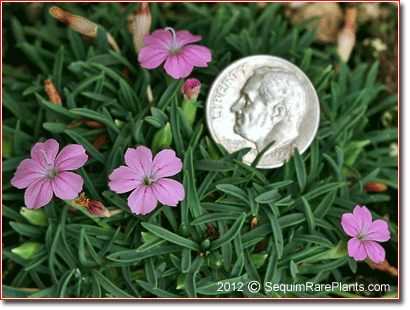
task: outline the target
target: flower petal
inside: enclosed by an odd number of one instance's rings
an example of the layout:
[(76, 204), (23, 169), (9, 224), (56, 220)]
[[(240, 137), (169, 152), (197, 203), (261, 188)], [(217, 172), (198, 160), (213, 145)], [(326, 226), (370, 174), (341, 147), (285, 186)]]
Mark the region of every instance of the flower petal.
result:
[(165, 62), (164, 67), (167, 73), (171, 76), (176, 79), (183, 78), (187, 77), (192, 71), (194, 66), (186, 62), (182, 56), (178, 55), (170, 55)]
[(181, 30), (176, 32), (176, 39), (178, 43), (182, 46), (187, 44), (200, 41), (203, 38), (200, 36), (192, 35), (189, 31), (185, 30)]
[(391, 236), (389, 231), (388, 228), (388, 223), (383, 220), (379, 219), (372, 222), (365, 236), (367, 240), (371, 240), (380, 242), (384, 242), (389, 240)]
[(144, 146), (138, 146), (136, 149), (128, 148), (124, 156), (125, 162), (128, 166), (134, 169), (136, 173), (140, 175), (142, 179), (149, 177), (151, 173), (152, 153), (150, 149)]
[(37, 162), (32, 159), (28, 158), (22, 161), (18, 166), (13, 178), (10, 181), (12, 185), (20, 189), (28, 187), (31, 184), (35, 182), (44, 177), (46, 172), (44, 168)]
[(158, 180), (151, 185), (153, 191), (156, 197), (162, 204), (172, 206), (176, 206), (180, 200), (181, 202), (185, 197), (185, 193), (184, 188), (182, 184), (172, 179), (163, 178)]
[(46, 168), (54, 167), (54, 161), (59, 149), (59, 145), (57, 141), (53, 139), (50, 139), (43, 143), (41, 142), (36, 143), (33, 147), (31, 151), (31, 158), (37, 162), (42, 166)]
[(155, 30), (150, 36), (149, 34), (144, 36), (144, 43), (148, 45), (160, 45), (166, 47), (170, 46), (173, 42), (173, 37), (171, 32), (166, 30), (161, 29), (157, 29), (159, 30)]
[(48, 204), (51, 200), (53, 196), (53, 191), (50, 179), (43, 178), (31, 184), (26, 190), (24, 196), (25, 204), (28, 208), (33, 209), (37, 209)]
[(372, 220), (372, 216), (370, 212), (365, 206), (361, 207), (358, 204), (353, 211), (353, 214), (357, 219), (360, 226), (359, 231), (365, 232), (371, 224)]
[(176, 155), (175, 151), (170, 149), (166, 149), (159, 152), (155, 157), (152, 164), (151, 178), (155, 180), (165, 177), (172, 176), (180, 172), (182, 168), (182, 161)]
[(157, 199), (154, 194), (152, 190), (151, 186), (144, 185), (140, 185), (128, 196), (128, 204), (130, 208), (133, 213), (138, 214), (144, 215), (154, 210), (157, 205)]
[(55, 177), (51, 180), (52, 188), (56, 196), (61, 199), (66, 200), (72, 199), (76, 198), (81, 191), (83, 187), (84, 182), (81, 176), (75, 173), (66, 171), (62, 171)]
[(130, 191), (134, 189), (141, 184), (143, 184), (143, 179), (141, 174), (136, 173), (136, 170), (132, 168), (124, 166), (120, 166), (120, 167), (115, 169), (109, 176), (110, 181), (108, 184), (111, 189), (117, 193), (124, 193)]
[(359, 231), (360, 226), (358, 222), (356, 217), (351, 213), (346, 213), (342, 215), (342, 217), (341, 224), (343, 228), (347, 235), (354, 237), (357, 237), (360, 231), (360, 229)]
[(358, 261), (366, 259), (367, 255), (367, 254), (362, 242), (357, 238), (353, 238), (349, 240), (347, 245), (348, 251), (348, 255)]
[(364, 247), (366, 250), (367, 254), (372, 261), (376, 263), (376, 264), (384, 261), (385, 259), (385, 251), (383, 247), (377, 243), (373, 241), (367, 241), (363, 243)]
[(180, 54), (184, 59), (185, 61), (191, 65), (199, 67), (208, 67), (207, 62), (209, 62), (212, 60), (212, 56), (210, 50), (207, 48), (203, 46), (195, 45), (189, 45), (184, 47), (183, 47), (180, 53)]
[(56, 172), (67, 170), (75, 170), (81, 167), (85, 164), (88, 159), (88, 155), (87, 155), (83, 146), (76, 144), (72, 144), (64, 147), (57, 157), (55, 161), (55, 168)]
[(147, 46), (143, 47), (138, 55), (138, 60), (140, 63), (141, 67), (149, 69), (152, 69), (157, 67), (160, 66), (169, 55), (169, 50), (160, 45), (149, 45)]

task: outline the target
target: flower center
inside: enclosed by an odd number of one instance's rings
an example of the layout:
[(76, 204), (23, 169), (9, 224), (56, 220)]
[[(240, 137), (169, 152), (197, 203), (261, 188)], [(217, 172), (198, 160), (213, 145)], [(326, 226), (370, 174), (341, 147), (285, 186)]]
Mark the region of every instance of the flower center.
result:
[(52, 170), (48, 171), (48, 172), (46, 176), (48, 179), (54, 179), (57, 175), (58, 174), (55, 170)]
[(148, 177), (144, 179), (144, 185), (150, 186), (151, 185), (154, 183), (154, 180), (150, 178), (148, 178)]
[(177, 42), (175, 30), (174, 29), (170, 27), (166, 27), (165, 30), (170, 30), (173, 36), (173, 42), (169, 47), (169, 54), (172, 55), (178, 55), (180, 52), (180, 44)]

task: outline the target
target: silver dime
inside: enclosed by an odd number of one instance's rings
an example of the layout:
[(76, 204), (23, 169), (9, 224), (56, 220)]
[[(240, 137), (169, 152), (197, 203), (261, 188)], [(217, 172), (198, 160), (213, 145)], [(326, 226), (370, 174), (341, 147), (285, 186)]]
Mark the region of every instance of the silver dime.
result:
[(257, 55), (243, 58), (231, 64), (220, 73), (212, 85), (207, 99), (206, 110), (207, 124), (212, 137), (215, 141), (225, 147), (227, 151), (231, 153), (246, 147), (253, 148), (242, 160), (250, 165), (257, 155), (261, 151), (273, 141), (276, 141), (263, 156), (259, 162), (257, 168), (274, 168), (280, 166), (293, 155), (296, 146), (301, 154), (309, 147), (317, 131), (320, 117), (319, 101), (315, 90), (309, 79), (298, 67), (287, 61), (277, 57), (265, 55)]

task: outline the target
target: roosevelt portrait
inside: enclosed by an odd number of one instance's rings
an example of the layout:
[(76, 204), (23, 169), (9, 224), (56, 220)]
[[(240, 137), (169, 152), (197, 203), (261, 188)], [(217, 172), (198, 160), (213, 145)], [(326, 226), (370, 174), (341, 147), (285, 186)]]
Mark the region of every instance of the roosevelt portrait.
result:
[(260, 152), (273, 141), (276, 141), (272, 147), (268, 150), (269, 153), (278, 148), (290, 145), (295, 138), (299, 135), (299, 128), (302, 118), (306, 111), (306, 97), (304, 87), (295, 75), (281, 68), (278, 68), (265, 66), (254, 70), (254, 74), (249, 78), (241, 89), (239, 98), (234, 102), (230, 109), (235, 115), (235, 119), (234, 132), (249, 141), (255, 143), (257, 151)]

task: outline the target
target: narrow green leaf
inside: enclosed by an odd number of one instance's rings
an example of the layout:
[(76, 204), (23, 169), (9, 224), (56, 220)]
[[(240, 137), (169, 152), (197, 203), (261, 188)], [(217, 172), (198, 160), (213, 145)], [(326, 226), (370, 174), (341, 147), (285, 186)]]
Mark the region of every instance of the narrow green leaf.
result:
[(40, 237), (44, 234), (43, 230), (35, 226), (30, 225), (21, 223), (13, 222), (9, 222), (9, 224), (15, 231), (21, 235), (28, 236), (26, 237), (38, 238)]
[(156, 277), (154, 268), (153, 261), (152, 257), (148, 257), (150, 258), (145, 259), (145, 272), (149, 285), (155, 290), (157, 287), (157, 277)]
[(170, 293), (167, 291), (163, 290), (159, 288), (154, 289), (147, 283), (140, 280), (136, 280), (136, 281), (142, 288), (160, 298), (180, 298), (180, 296), (175, 294)]
[[(163, 93), (156, 106), (158, 109), (163, 110), (175, 96), (178, 89), (181, 89), (182, 85), (183, 79), (179, 80), (176, 80), (169, 85), (168, 87)], [(176, 110), (175, 113), (177, 113)]]
[(197, 256), (190, 267), (190, 268), (186, 276), (186, 290), (189, 298), (197, 298), (196, 282), (195, 279), (197, 273), (198, 273), (201, 266), (202, 265), (203, 257), (199, 255), (197, 255)]
[(77, 60), (85, 60), (86, 56), (84, 45), (84, 44), (79, 34), (70, 27), (67, 27), (69, 42), (70, 40), (70, 45), (73, 52)]
[(53, 133), (60, 133), (64, 132), (64, 131), (67, 127), (67, 125), (63, 123), (53, 123), (45, 122), (47, 123), (43, 123), (43, 128)]
[(75, 269), (74, 269), (67, 271), (60, 279), (60, 280), (58, 284), (57, 292), (59, 296), (59, 298), (65, 298), (70, 297), (65, 295), (66, 290), (69, 282), (71, 278), (75, 271)]
[(304, 190), (306, 185), (306, 171), (304, 163), (302, 158), (297, 147), (294, 150), (294, 157), (293, 155), (295, 166), (296, 174), (299, 186), (300, 192), (301, 194)]
[(216, 186), (218, 190), (220, 190), (241, 200), (247, 204), (248, 205), (250, 204), (249, 199), (246, 193), (241, 189), (240, 188), (230, 184), (222, 184)]
[(71, 119), (78, 119), (77, 115), (73, 114), (69, 110), (62, 106), (60, 106), (54, 103), (52, 103), (47, 100), (46, 100), (37, 93), (35, 93), (36, 97), (38, 101), (43, 107), (52, 112), (56, 114), (56, 117), (61, 116)]
[(227, 242), (231, 241), (239, 232), (240, 234), (240, 230), (242, 227), (246, 217), (246, 213), (242, 213), (242, 214), (235, 222), (226, 234), (222, 236), (218, 239), (212, 242), (211, 243), (209, 250), (211, 251), (216, 249), (220, 247)]
[(73, 130), (67, 129), (63, 132), (65, 133), (72, 139), (77, 143), (83, 146), (93, 157), (99, 161), (104, 164), (107, 162), (106, 156), (102, 154), (96, 149), (94, 148), (90, 142), (89, 142), (84, 138)]
[(238, 217), (239, 216), (231, 213), (226, 213), (220, 212), (222, 213), (217, 213), (207, 214), (200, 217), (194, 220), (189, 224), (192, 225), (198, 225), (205, 224), (209, 222), (220, 220), (224, 220), (237, 219)]
[(269, 203), (279, 199), (281, 196), (278, 192), (277, 188), (272, 190), (268, 191), (260, 195), (255, 198), (255, 201), (259, 203)]
[(302, 241), (315, 243), (319, 245), (322, 245), (329, 248), (333, 248), (335, 245), (327, 239), (324, 238), (319, 236), (313, 235), (295, 235), (292, 240), (298, 240)]
[(54, 61), (52, 77), (53, 84), (54, 84), (59, 94), (60, 93), (61, 95), (62, 89), (62, 73), (64, 62), (64, 55), (65, 51), (64, 46), (61, 46), (58, 52), (57, 53)]
[(332, 205), (336, 195), (336, 191), (334, 190), (333, 190), (329, 192), (315, 210), (314, 209), (313, 215), (316, 219), (315, 218), (315, 222), (317, 218), (322, 219), (327, 213), (330, 209)]
[(229, 163), (224, 162), (220, 160), (215, 160), (205, 159), (203, 160), (199, 160), (194, 162), (194, 167), (196, 170), (215, 171), (230, 171), (235, 170), (235, 166)]
[(181, 255), (181, 270), (183, 273), (187, 273), (191, 267), (191, 250), (188, 248), (184, 248)]
[(306, 199), (302, 196), (301, 198), (303, 202), (304, 210), (308, 227), (308, 230), (309, 234), (313, 234), (314, 232), (315, 224), (313, 214), (310, 206)]
[(141, 223), (142, 226), (153, 233), (162, 238), (176, 244), (184, 247), (189, 248), (195, 251), (199, 251), (200, 249), (198, 244), (193, 241), (189, 239), (184, 238), (161, 227), (152, 224), (146, 223)]
[(94, 269), (92, 269), (91, 272), (94, 277), (102, 287), (114, 296), (114, 297), (119, 298), (134, 298), (134, 296), (130, 295), (119, 288), (105, 277), (101, 273)]
[(96, 121), (104, 124), (111, 129), (117, 134), (121, 133), (117, 125), (110, 119), (106, 116), (102, 114), (92, 110), (85, 108), (76, 108), (69, 111), (72, 113), (78, 115), (95, 120)]
[(276, 251), (278, 258), (281, 258), (283, 253), (284, 244), (282, 232), (280, 224), (278, 220), (274, 215), (270, 208), (264, 208), (265, 213), (266, 213), (271, 225), (273, 233), (274, 240)]
[[(135, 93), (133, 96), (133, 91), (129, 84), (123, 79), (121, 78), (119, 81), (120, 88), (119, 93), (122, 97), (123, 98), (122, 102), (127, 108), (127, 110), (133, 112), (131, 113), (136, 113), (137, 111), (136, 101), (135, 98)], [(139, 109), (140, 111), (140, 106)]]

